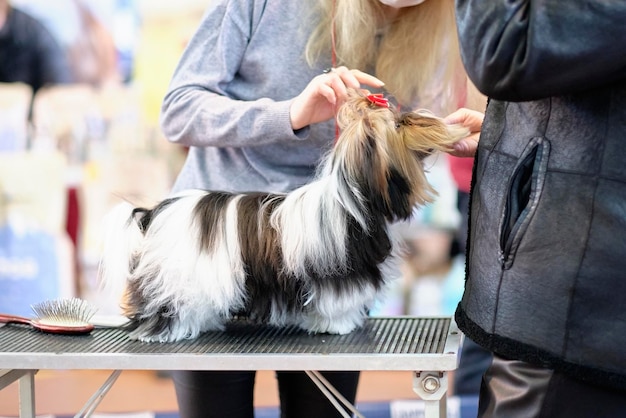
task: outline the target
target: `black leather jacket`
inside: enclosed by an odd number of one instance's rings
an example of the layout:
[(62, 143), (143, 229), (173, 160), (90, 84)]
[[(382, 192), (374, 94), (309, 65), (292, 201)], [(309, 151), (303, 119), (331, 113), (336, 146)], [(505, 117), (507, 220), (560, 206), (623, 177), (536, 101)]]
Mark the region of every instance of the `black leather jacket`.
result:
[(503, 356), (547, 366), (600, 385), (626, 389), (626, 201), (626, 5), (626, 1), (538, 0), (456, 0), (459, 35), (463, 58), (468, 74), (479, 90), (490, 97), (475, 162), (471, 198), (466, 289), (456, 314), (457, 325), (474, 341)]

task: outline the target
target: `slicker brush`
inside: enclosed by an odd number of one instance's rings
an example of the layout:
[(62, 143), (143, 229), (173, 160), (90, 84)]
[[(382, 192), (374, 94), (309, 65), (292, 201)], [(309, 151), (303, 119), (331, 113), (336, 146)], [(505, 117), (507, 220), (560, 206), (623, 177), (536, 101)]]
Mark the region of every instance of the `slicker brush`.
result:
[(7, 314), (0, 314), (0, 323), (16, 323), (29, 325), (38, 330), (49, 333), (62, 334), (87, 334), (93, 330), (95, 326), (89, 322), (98, 309), (86, 301), (78, 298), (68, 298), (64, 299), (60, 299), (45, 301), (31, 305), (31, 308), (36, 315), (33, 319), (20, 316)]

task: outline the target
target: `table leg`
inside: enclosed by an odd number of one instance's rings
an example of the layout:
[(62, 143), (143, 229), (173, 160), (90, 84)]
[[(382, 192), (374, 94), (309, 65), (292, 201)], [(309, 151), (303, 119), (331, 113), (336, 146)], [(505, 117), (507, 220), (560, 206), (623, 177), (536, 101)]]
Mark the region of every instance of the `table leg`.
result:
[(425, 409), (425, 418), (446, 418), (447, 414), (447, 400), (446, 396), (448, 388), (448, 381), (447, 372), (437, 371), (419, 371), (414, 373), (413, 380), (413, 391), (424, 401)]
[(20, 418), (35, 418), (35, 389), (34, 376), (37, 371), (29, 371), (19, 379), (19, 414)]
[(102, 386), (97, 390), (83, 407), (73, 418), (87, 417), (91, 417), (91, 416), (101, 401), (111, 388), (123, 370), (114, 370)]
[(359, 418), (365, 418), (356, 408), (353, 404), (352, 404), (336, 390), (332, 384), (325, 379), (323, 375), (317, 371), (304, 371), (318, 388), (327, 398), (333, 405), (336, 409), (343, 417), (349, 418), (351, 417), (341, 406), (340, 402), (352, 412), (354, 417)]
[(35, 411), (34, 376), (37, 372), (37, 370), (10, 370), (4, 369), (0, 371), (0, 391), (17, 380), (19, 388), (18, 390), (19, 402), (19, 414), (20, 418), (35, 418)]

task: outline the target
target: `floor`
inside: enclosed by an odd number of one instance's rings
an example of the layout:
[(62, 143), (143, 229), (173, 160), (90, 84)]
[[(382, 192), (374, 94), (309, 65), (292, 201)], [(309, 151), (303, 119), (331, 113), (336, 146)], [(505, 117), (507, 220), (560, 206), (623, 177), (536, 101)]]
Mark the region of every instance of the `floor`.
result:
[[(97, 413), (144, 412), (175, 412), (177, 407), (173, 385), (169, 378), (160, 376), (156, 372), (129, 370), (123, 372), (96, 410)], [(73, 415), (78, 412), (91, 396), (105, 381), (112, 371), (104, 370), (71, 370), (51, 371), (47, 370), (38, 372), (35, 378), (36, 396), (36, 411), (38, 415), (50, 414), (55, 415)], [(400, 399), (418, 399), (412, 390), (412, 372), (403, 372), (366, 371), (362, 373), (356, 402), (385, 401)], [(278, 402), (274, 373), (270, 371), (259, 371), (255, 391), (256, 406), (276, 406)], [(0, 417), (19, 415), (18, 394), (18, 384), (14, 383), (0, 392)]]

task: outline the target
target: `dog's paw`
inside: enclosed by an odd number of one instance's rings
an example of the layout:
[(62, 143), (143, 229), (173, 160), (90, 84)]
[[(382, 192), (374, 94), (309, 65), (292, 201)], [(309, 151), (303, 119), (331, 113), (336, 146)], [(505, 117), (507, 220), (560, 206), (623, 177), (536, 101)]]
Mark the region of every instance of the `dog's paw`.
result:
[(318, 317), (313, 318), (311, 317), (305, 318), (299, 326), (310, 333), (318, 333), (337, 334), (341, 335), (350, 333), (362, 326), (364, 322), (364, 318), (360, 316), (357, 319), (348, 316), (338, 319), (334, 318)]

